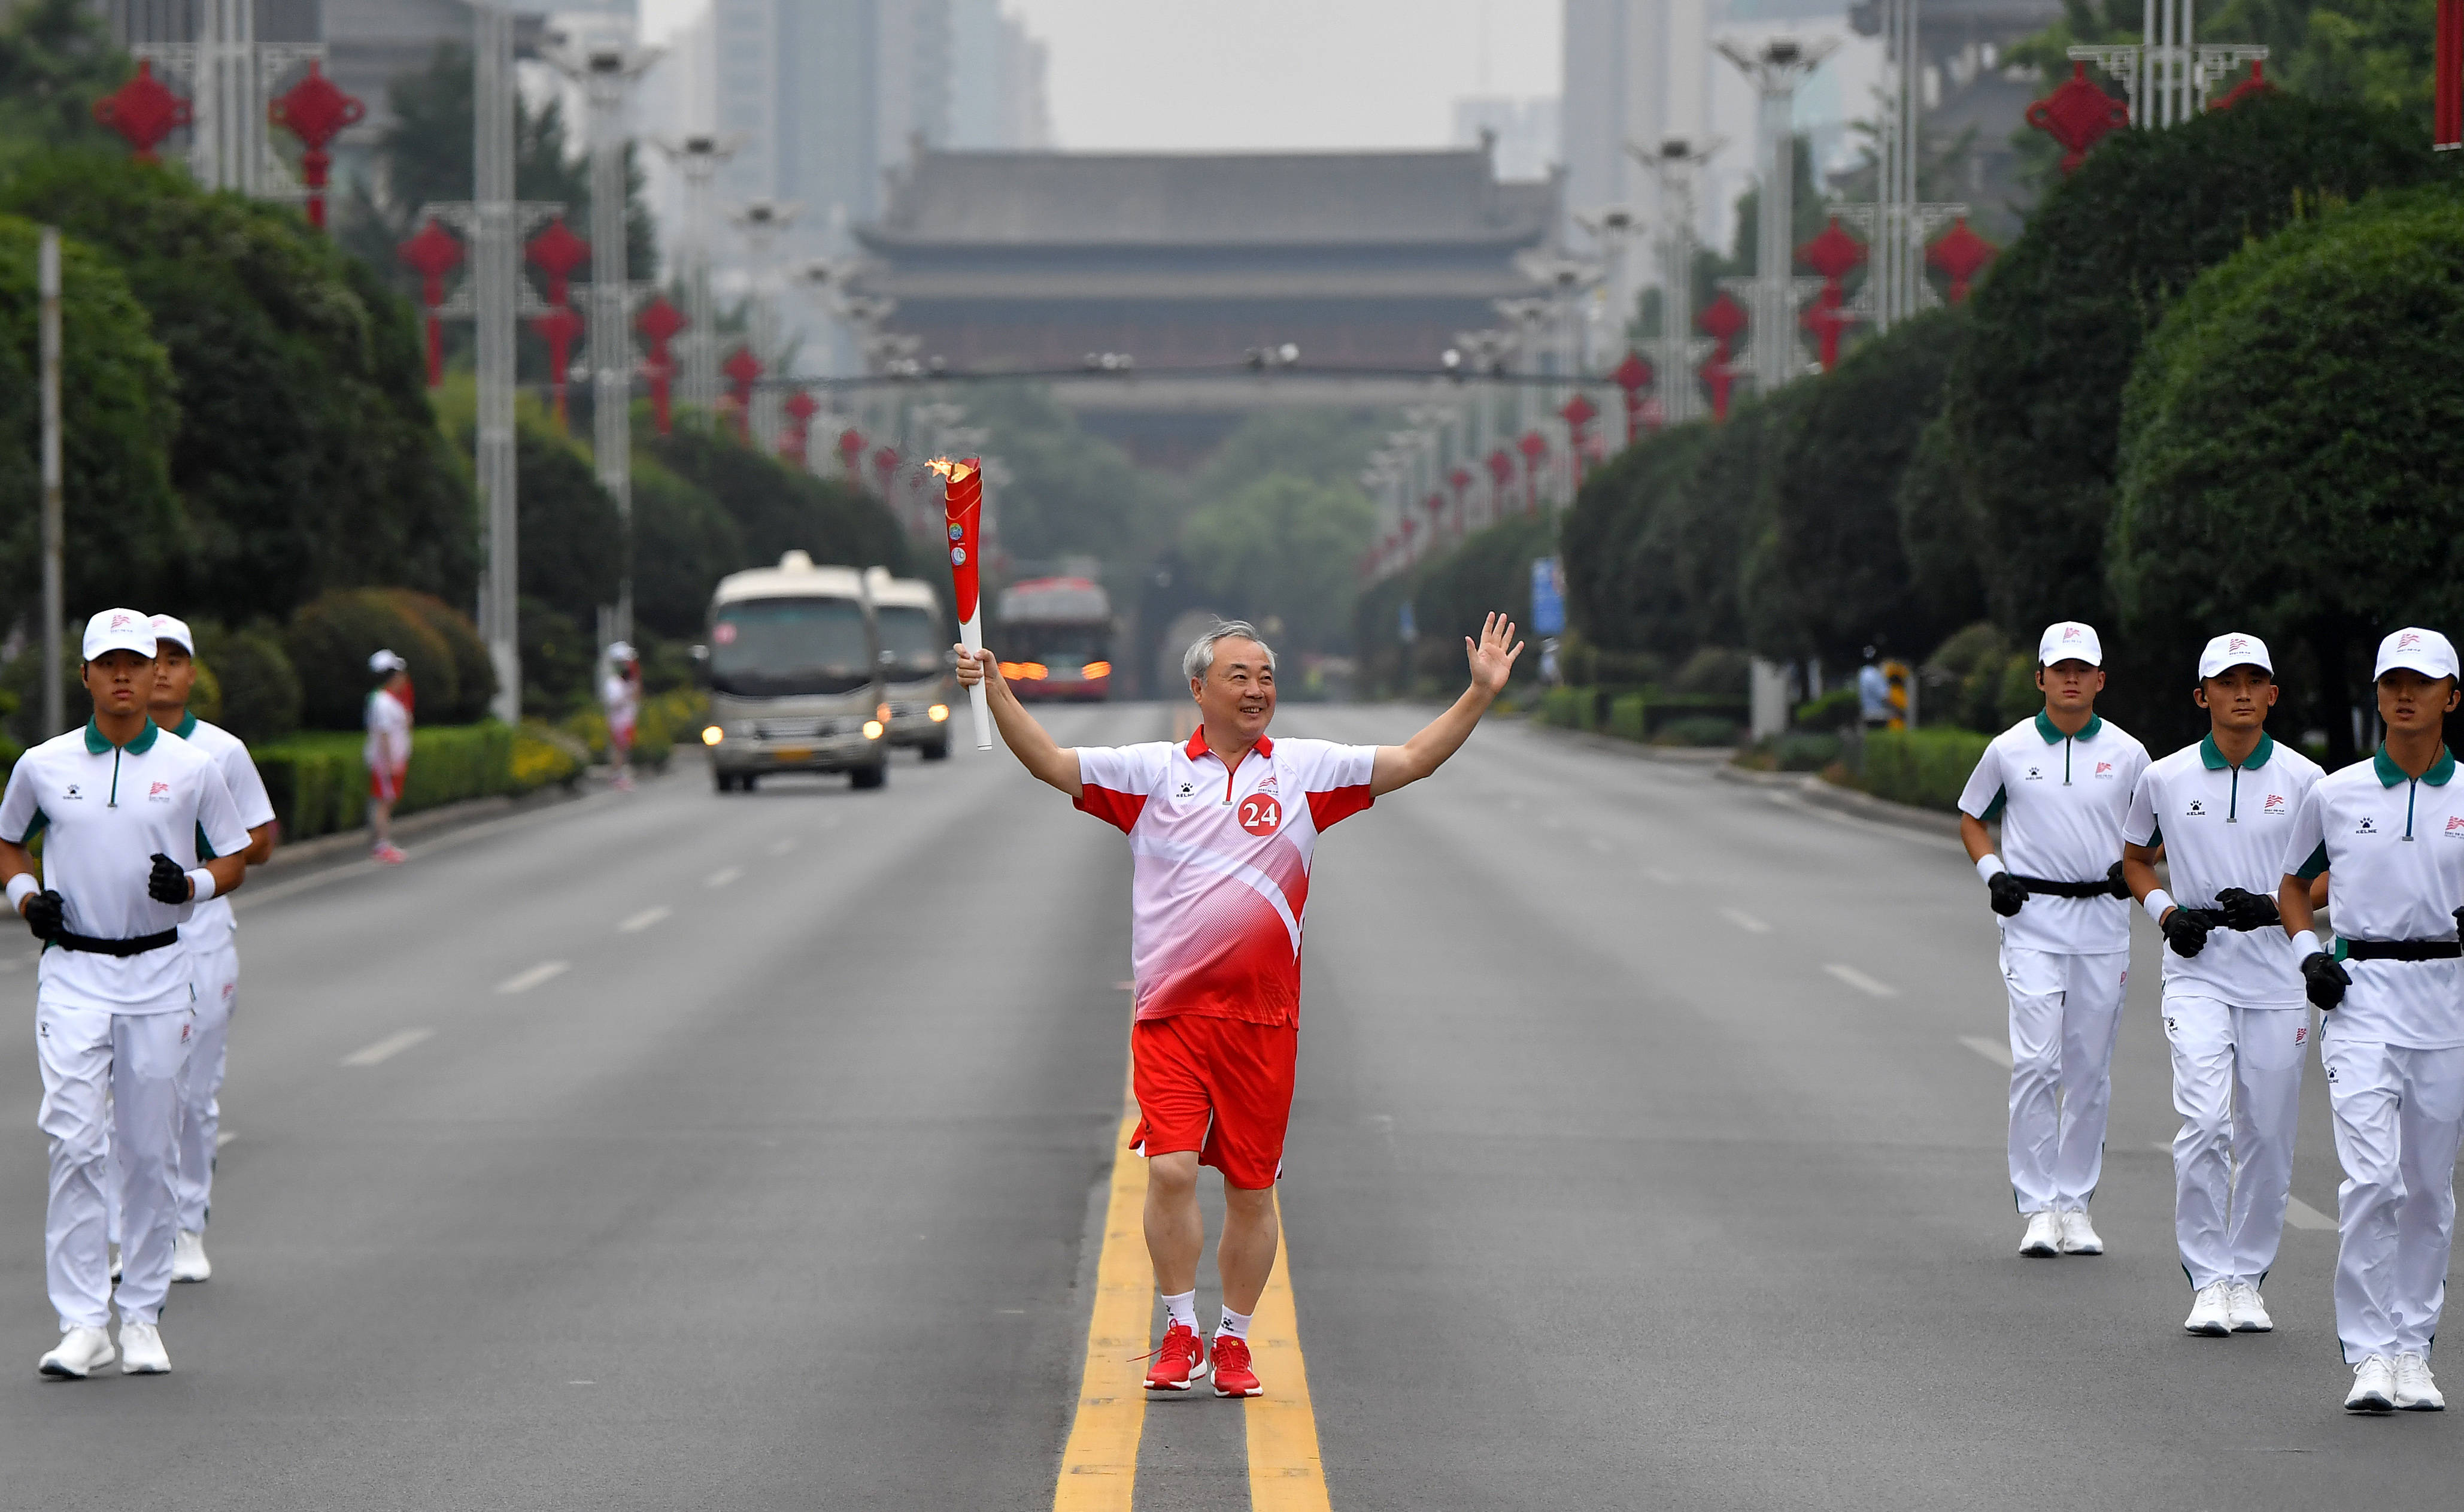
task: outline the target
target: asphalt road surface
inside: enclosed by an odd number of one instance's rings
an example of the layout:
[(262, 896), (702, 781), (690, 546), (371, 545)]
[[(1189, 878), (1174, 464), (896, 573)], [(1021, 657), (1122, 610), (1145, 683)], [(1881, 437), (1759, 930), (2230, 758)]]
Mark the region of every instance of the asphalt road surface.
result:
[[(1283, 1190), (1296, 1340), (1259, 1349), (1269, 1403), (1114, 1401), (1130, 1349), (1092, 1345), (1108, 1275), (1148, 1285), (1113, 1163), (1124, 1086), (1129, 860), (1122, 840), (996, 756), (897, 766), (884, 792), (814, 778), (720, 798), (692, 765), (663, 781), (425, 840), (405, 868), (260, 873), (240, 901), (243, 969), (207, 1285), (176, 1287), (164, 1325), (172, 1375), (46, 1384), (33, 1368), (55, 1329), (43, 1291), (30, 945), (0, 940), (0, 989), (19, 1016), (0, 1054), (0, 1507), (458, 1508), (1256, 1507), (2287, 1507), (2453, 1504), (2458, 1425), (2449, 1416), (2346, 1417), (2331, 1323), (2332, 1231), (2293, 1227), (2267, 1292), (2277, 1332), (2211, 1342), (2178, 1331), (2189, 1299), (2170, 1243), (2169, 1108), (2145, 923), (2121, 1046), (2097, 1259), (2023, 1260), (2004, 1170), (2003, 1011), (1991, 914), (1952, 841), (1811, 809), (1793, 797), (1501, 723), (1438, 775), (1331, 833), (1312, 885), (1299, 1086)], [(2297, 1221), (2333, 1212), (2337, 1174), (2314, 1066), (2296, 1172)], [(1398, 741), (1426, 711), (1292, 705), (1277, 733)], [(1163, 708), (1055, 710), (1065, 742), (1161, 737)], [(1064, 1466), (1126, 1420), (1119, 1463)]]

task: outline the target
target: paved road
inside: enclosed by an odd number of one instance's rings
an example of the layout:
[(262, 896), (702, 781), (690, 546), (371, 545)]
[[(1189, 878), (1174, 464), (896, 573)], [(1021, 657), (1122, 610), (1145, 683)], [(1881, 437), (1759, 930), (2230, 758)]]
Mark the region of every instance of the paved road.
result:
[[(40, 1283), (43, 1163), (31, 1034), (0, 1038), (0, 1508), (80, 1501), (207, 1508), (1047, 1507), (1077, 1404), (1123, 1088), (1128, 862), (1119, 839), (999, 761), (965, 752), (865, 795), (819, 780), (720, 800), (696, 772), (428, 841), (400, 871), (263, 877), (241, 901), (245, 968), (208, 1284), (173, 1293), (170, 1378), (45, 1385), (31, 1368), (54, 1328)], [(2145, 926), (2099, 1218), (2113, 1252), (2100, 1260), (2021, 1261), (2001, 1163), (2003, 1072), (1982, 1054), (2002, 1032), (1991, 918), (1949, 842), (1813, 811), (1760, 789), (1503, 724), (1484, 731), (1447, 772), (1332, 833), (1313, 890), (1302, 1068), (1284, 1195), (1299, 1327), (1332, 1506), (1978, 1507), (2025, 1497), (2071, 1506), (2286, 1507), (2452, 1498), (2456, 1430), (2443, 1417), (2343, 1415), (2327, 1290), (2333, 1234), (2295, 1229), (2269, 1290), (2279, 1331), (2215, 1343), (2178, 1334), (2189, 1297), (2169, 1247), (2168, 1109)], [(1243, 1504), (1244, 1412), (1203, 1397), (1146, 1413), (1134, 1501), (1144, 1511)], [(1415, 711), (1290, 706), (1282, 733), (1396, 740)], [(2294, 1190), (2332, 1212), (2336, 1175), (2314, 1076)], [(1159, 736), (1162, 709), (1057, 711), (1066, 741)], [(25, 945), (0, 943), (0, 996), (31, 1010)]]

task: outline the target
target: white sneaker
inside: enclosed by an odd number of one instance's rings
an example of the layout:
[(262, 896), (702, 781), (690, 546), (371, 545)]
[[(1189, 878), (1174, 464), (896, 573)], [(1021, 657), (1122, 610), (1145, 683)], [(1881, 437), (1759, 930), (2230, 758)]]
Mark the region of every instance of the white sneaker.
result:
[(120, 1340), (122, 1356), (121, 1367), (123, 1374), (154, 1374), (168, 1373), (170, 1365), (157, 1326), (122, 1320)]
[(2060, 1250), (2064, 1255), (2084, 1256), (2101, 1256), (2104, 1251), (2103, 1242), (2094, 1230), (2085, 1210), (2069, 1210), (2059, 1213)]
[(2408, 1352), (2397, 1357), (2393, 1366), (2393, 1406), (2402, 1411), (2441, 1412), (2446, 1405), (2423, 1355)]
[(183, 1231), (176, 1235), (170, 1279), (173, 1283), (204, 1282), (209, 1279), (212, 1266), (202, 1246), (202, 1234)]
[(56, 1378), (82, 1379), (115, 1360), (115, 1351), (107, 1331), (101, 1327), (77, 1327), (65, 1331), (58, 1345), (41, 1357), (38, 1367), (40, 1374)]
[(2228, 1301), (2229, 1315), (2233, 1331), (2260, 1333), (2271, 1332), (2273, 1327), (2272, 1318), (2255, 1284), (2249, 1281), (2237, 1280), (2232, 1283)]
[(2217, 1280), (2194, 1293), (2193, 1305), (2183, 1325), (2186, 1333), (2206, 1337), (2226, 1337), (2232, 1332), (2231, 1304), (2233, 1282)]
[(2343, 1402), (2344, 1410), (2354, 1412), (2384, 1413), (2394, 1409), (2394, 1372), (2389, 1361), (2384, 1355), (2369, 1355), (2356, 1369), (2354, 1384)]
[(2049, 1257), (2058, 1255), (2060, 1246), (2060, 1232), (2057, 1217), (2052, 1211), (2046, 1210), (2030, 1214), (2019, 1252), (2022, 1256), (2032, 1257)]

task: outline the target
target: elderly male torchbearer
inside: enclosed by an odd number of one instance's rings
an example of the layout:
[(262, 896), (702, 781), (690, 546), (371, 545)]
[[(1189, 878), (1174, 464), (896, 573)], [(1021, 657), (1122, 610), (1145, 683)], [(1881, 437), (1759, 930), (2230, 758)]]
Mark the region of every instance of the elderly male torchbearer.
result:
[[(1465, 637), (1472, 683), (1449, 709), (1400, 746), (1354, 746), (1267, 736), (1276, 702), (1275, 656), (1247, 623), (1225, 623), (1192, 643), (1182, 664), (1202, 723), (1187, 743), (1070, 749), (1059, 746), (1008, 690), (990, 653), (958, 648), (957, 677), (968, 688), (983, 687), (1001, 738), (1030, 772), (1129, 834), (1133, 853), (1133, 1084), (1142, 1118), (1133, 1145), (1151, 1161), (1144, 1231), (1170, 1322), (1145, 1384), (1151, 1391), (1187, 1391), (1211, 1372), (1217, 1396), (1262, 1395), (1244, 1338), (1280, 1241), (1274, 1198), (1293, 1086), (1303, 917), (1317, 835), (1383, 795), (1432, 773), (1458, 750), (1504, 685), (1522, 648), (1505, 615), (1491, 614), (1478, 641)], [(1225, 1179), (1226, 1221), (1218, 1251), (1224, 1314), (1211, 1351), (1196, 1331), (1195, 1284), (1203, 1235), (1196, 1187), (1199, 1166), (1215, 1166)]]

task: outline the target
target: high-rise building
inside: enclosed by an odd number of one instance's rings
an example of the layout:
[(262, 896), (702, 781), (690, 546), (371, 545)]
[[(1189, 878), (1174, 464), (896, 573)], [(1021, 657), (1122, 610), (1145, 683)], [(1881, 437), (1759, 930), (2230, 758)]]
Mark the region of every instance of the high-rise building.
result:
[[(1710, 55), (1707, 31), (1707, 0), (1565, 0), (1563, 40), (1562, 160), (1567, 170), (1566, 210), (1573, 216), (1621, 204), (1639, 212), (1648, 227), (1655, 219), (1660, 196), (1655, 175), (1631, 153), (1629, 145), (1650, 151), (1671, 136), (1699, 141), (1706, 134)], [(1569, 233), (1573, 245), (1588, 245), (1578, 227)]]
[(1045, 50), (1018, 18), (1001, 14), (998, 0), (951, 0), (952, 96), (947, 146), (965, 149), (1040, 149), (1051, 145), (1045, 85)]

